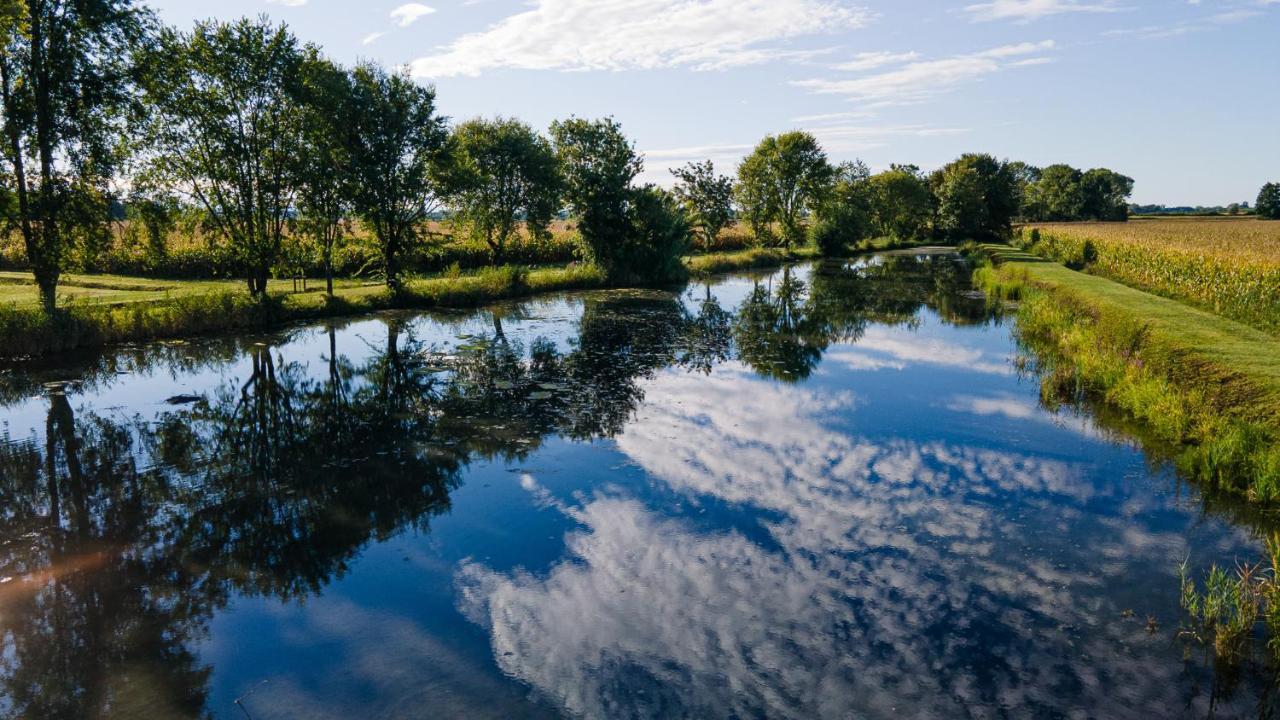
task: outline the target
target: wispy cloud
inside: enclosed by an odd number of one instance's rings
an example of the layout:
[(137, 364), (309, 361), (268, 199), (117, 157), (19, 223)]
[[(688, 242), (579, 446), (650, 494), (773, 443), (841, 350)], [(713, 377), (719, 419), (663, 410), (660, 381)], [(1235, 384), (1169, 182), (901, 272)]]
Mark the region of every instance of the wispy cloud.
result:
[[(1251, 0), (1243, 3), (1224, 3), (1219, 11), (1210, 14), (1173, 23), (1153, 24), (1130, 28), (1115, 29), (1104, 32), (1104, 36), (1121, 37), (1130, 36), (1142, 39), (1153, 39), (1175, 37), (1226, 26), (1234, 25), (1265, 14), (1269, 6), (1280, 5), (1280, 0)], [(1189, 0), (1189, 4), (1200, 7), (1203, 3), (1195, 0)]]
[(880, 52), (865, 52), (857, 54), (854, 60), (836, 65), (833, 69), (848, 71), (864, 71), (874, 69), (888, 65), (917, 60), (920, 56), (916, 51), (902, 53)]
[(976, 21), (1012, 20), (1018, 22), (1029, 22), (1046, 17), (1067, 13), (1107, 13), (1119, 10), (1112, 0), (1103, 0), (1099, 2), (1082, 2), (1078, 0), (993, 0), (989, 2), (968, 5), (964, 9)]
[(395, 8), (391, 11), (390, 16), (396, 22), (399, 27), (406, 27), (411, 25), (422, 17), (437, 12), (434, 8), (417, 3), (406, 3)]
[(890, 70), (851, 78), (817, 78), (794, 81), (793, 84), (820, 94), (842, 95), (851, 99), (878, 105), (885, 105), (918, 102), (948, 91), (961, 84), (974, 81), (1007, 68), (1042, 63), (1048, 60), (1043, 54), (1055, 48), (1054, 40), (1046, 40), (1041, 42), (1030, 42), (1001, 46), (974, 53), (933, 60), (919, 60), (908, 62)]
[(802, 36), (835, 32), (863, 26), (872, 18), (868, 11), (832, 0), (534, 0), (532, 9), (505, 18), (484, 31), (461, 36), (435, 53), (412, 62), (412, 72), (419, 77), (474, 75), (496, 69), (561, 70), (614, 70), (688, 67), (697, 70), (710, 70), (789, 58), (812, 57), (815, 51), (786, 49), (784, 42)]
[(385, 35), (385, 32), (374, 32), (365, 36), (361, 41), (361, 45), (368, 45), (374, 42)]

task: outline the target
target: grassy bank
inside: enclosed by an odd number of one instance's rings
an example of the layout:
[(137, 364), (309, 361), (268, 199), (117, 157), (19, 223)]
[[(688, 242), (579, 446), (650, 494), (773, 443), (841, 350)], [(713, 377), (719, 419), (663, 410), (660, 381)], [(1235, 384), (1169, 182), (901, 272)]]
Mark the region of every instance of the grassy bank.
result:
[(383, 285), (348, 284), (338, 287), (332, 299), (322, 292), (271, 293), (266, 301), (257, 302), (242, 290), (182, 287), (165, 298), (119, 303), (96, 302), (90, 299), (74, 301), (50, 316), (34, 305), (0, 307), (0, 357), (19, 358), (104, 346), (112, 344), (220, 332), (260, 329), (297, 320), (365, 313), (395, 307), (422, 308), (475, 306), (494, 300), (560, 290), (603, 287), (605, 277), (593, 266), (582, 265), (529, 271), (511, 266), (412, 281), (404, 293), (394, 298)]
[(1005, 245), (980, 245), (977, 253), (992, 263), (975, 271), (975, 281), (992, 295), (1019, 300), (1018, 337), (1034, 354), (1044, 378), (1042, 392), (1049, 403), (1090, 397), (1106, 403), (1143, 423), (1157, 438), (1183, 447), (1176, 461), (1184, 472), (1216, 489), (1242, 494), (1255, 502), (1280, 501), (1280, 361), (1275, 340), (1264, 332), (1200, 309), (1123, 285), (1108, 279), (1079, 272)]
[(1125, 223), (1063, 223), (1028, 225), (1020, 230), (1020, 245), (1031, 252), (1160, 295), (1184, 301), (1275, 334), (1280, 333), (1280, 222), (1241, 218), (1199, 219), (1138, 220)]

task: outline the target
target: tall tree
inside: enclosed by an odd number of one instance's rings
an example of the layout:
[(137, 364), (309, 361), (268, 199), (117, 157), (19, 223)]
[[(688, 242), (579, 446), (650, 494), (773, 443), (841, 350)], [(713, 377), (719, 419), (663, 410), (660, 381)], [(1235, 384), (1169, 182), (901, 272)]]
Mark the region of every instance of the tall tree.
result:
[(733, 178), (716, 174), (712, 160), (699, 163), (690, 162), (683, 167), (671, 171), (678, 181), (674, 189), (675, 195), (683, 205), (694, 224), (706, 250), (712, 249), (721, 231), (732, 221), (734, 184)]
[(1097, 168), (1086, 171), (1081, 177), (1082, 215), (1084, 219), (1103, 221), (1124, 221), (1128, 219), (1128, 200), (1133, 191), (1134, 183), (1133, 179), (1105, 168)]
[(513, 119), (498, 118), (491, 121), (478, 119), (460, 125), (454, 130), (449, 177), (444, 184), (457, 218), (475, 238), (483, 240), (490, 247), (496, 263), (501, 263), (509, 240), (517, 233), (522, 219), (529, 234), (536, 238), (549, 237), (549, 225), (559, 210), (560, 180), (558, 164), (551, 143), (526, 124)]
[(303, 53), (293, 35), (283, 25), (274, 26), (265, 18), (227, 23), (212, 21), (198, 23), (190, 34), (165, 31), (147, 67), (147, 95), (154, 113), (150, 136), (154, 150), (151, 173), (174, 190), (189, 195), (206, 210), (214, 226), (229, 242), (236, 260), (246, 275), (250, 293), (263, 298), (272, 267), (279, 257), (285, 227), (296, 200), (300, 151), (303, 146), (302, 77)]
[(872, 231), (872, 203), (869, 168), (860, 161), (841, 163), (836, 170), (836, 178), (829, 191), (819, 203), (816, 218), (810, 229), (815, 245), (825, 255), (833, 256), (842, 254), (855, 244), (866, 238)]
[(1255, 211), (1258, 217), (1263, 219), (1280, 220), (1280, 183), (1266, 183), (1260, 191), (1255, 204)]
[(1018, 212), (1015, 181), (1008, 165), (987, 154), (966, 154), (933, 173), (930, 178), (930, 184), (938, 201), (937, 228), (953, 239), (970, 239), (1003, 238), (1009, 234), (1013, 217)]
[(132, 99), (131, 60), (149, 24), (149, 14), (134, 0), (0, 0), (0, 157), (8, 167), (11, 202), (0, 202), (9, 224), (19, 227), (44, 308), (54, 309), (58, 282), (75, 234), (107, 220), (106, 184), (120, 160), (126, 113)]
[(297, 202), (299, 212), (298, 229), (318, 248), (325, 275), (327, 294), (333, 296), (333, 257), (335, 247), (344, 232), (354, 190), (351, 156), (352, 90), (350, 76), (346, 71), (320, 55), (314, 48), (308, 48), (301, 70), (302, 100), (302, 151), (299, 156)]
[(738, 199), (759, 237), (767, 238), (771, 235), (770, 226), (776, 223), (781, 229), (784, 246), (804, 241), (804, 214), (814, 211), (834, 180), (834, 170), (827, 160), (827, 156), (814, 136), (801, 130), (764, 138), (741, 164), (738, 173)]
[(674, 196), (653, 186), (634, 187), (631, 182), (643, 170), (643, 162), (617, 122), (610, 118), (592, 121), (573, 118), (551, 124), (551, 133), (565, 183), (565, 197), (577, 220), (579, 230), (590, 256), (614, 282), (662, 282), (681, 278), (685, 272), (681, 257), (688, 247), (689, 225)]
[(934, 199), (928, 184), (921, 174), (919, 168), (913, 165), (893, 165), (889, 170), (876, 174), (869, 179), (872, 213), (876, 228), (881, 234), (889, 236), (898, 241), (916, 240), (925, 236), (933, 215)]
[(404, 74), (389, 72), (377, 65), (367, 63), (356, 67), (352, 74), (353, 129), (352, 164), (355, 181), (354, 197), (356, 213), (371, 227), (376, 238), (387, 286), (394, 294), (403, 291), (403, 255), (423, 237), (425, 219), (440, 205), (442, 192), (434, 177), (444, 157), (447, 135), (445, 119), (436, 113), (434, 88), (420, 86)]
[(1071, 221), (1080, 219), (1084, 210), (1085, 200), (1082, 183), (1083, 174), (1075, 168), (1064, 164), (1055, 164), (1043, 168), (1038, 179), (1028, 187), (1024, 207), (1034, 208), (1035, 214), (1028, 219), (1051, 221)]
[(629, 229), (628, 210), (632, 192), (631, 183), (643, 168), (643, 162), (617, 122), (611, 118), (590, 121), (579, 117), (553, 123), (550, 130), (565, 183), (565, 197), (576, 218), (579, 231), (593, 260), (612, 276), (625, 270)]

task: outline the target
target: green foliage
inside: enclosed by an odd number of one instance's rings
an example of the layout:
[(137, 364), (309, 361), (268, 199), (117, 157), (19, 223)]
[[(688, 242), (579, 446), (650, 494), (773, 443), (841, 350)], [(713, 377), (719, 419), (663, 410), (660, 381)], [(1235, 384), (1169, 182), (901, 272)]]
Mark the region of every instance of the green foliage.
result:
[(1017, 185), (1010, 165), (985, 154), (967, 154), (933, 173), (929, 181), (938, 201), (937, 228), (944, 235), (956, 240), (1005, 238), (1009, 236), (1012, 220), (1017, 212)]
[(680, 278), (685, 270), (680, 258), (687, 249), (690, 233), (688, 222), (674, 197), (652, 186), (634, 188), (631, 183), (643, 168), (643, 163), (617, 123), (612, 118), (593, 121), (574, 118), (553, 123), (551, 131), (565, 184), (565, 197), (577, 217), (578, 227), (590, 258), (604, 270), (612, 282), (663, 282)]
[(559, 209), (560, 179), (556, 156), (549, 142), (524, 123), (514, 120), (498, 118), (492, 121), (472, 120), (457, 127), (452, 138), (452, 160), (444, 174), (446, 178), (442, 184), (455, 211), (457, 223), (469, 230), (473, 238), (485, 242), (492, 251), (494, 263), (503, 262), (507, 245), (515, 234), (522, 218), (530, 236), (536, 239), (547, 238), (549, 226)]
[(813, 213), (829, 192), (835, 173), (817, 139), (807, 132), (796, 131), (764, 138), (739, 167), (737, 200), (759, 240), (767, 242), (773, 239), (772, 225), (779, 225), (785, 248), (803, 242), (805, 236), (804, 219), (806, 213)]
[(838, 168), (836, 181), (819, 205), (816, 219), (810, 228), (810, 236), (818, 250), (825, 256), (841, 256), (871, 235), (872, 231), (872, 187), (869, 180), (870, 174), (866, 166), (860, 162), (844, 163)]
[(136, 89), (130, 78), (133, 53), (144, 39), (149, 17), (143, 6), (130, 0), (47, 0), (27, 2), (0, 2), (0, 135), (0, 158), (12, 173), (6, 176), (0, 202), (4, 227), (18, 227), (46, 309), (53, 310), (58, 280), (76, 240), (101, 238), (107, 184), (121, 161), (129, 107)]
[(189, 35), (165, 30), (147, 61), (146, 94), (152, 113), (147, 135), (154, 155), (147, 179), (174, 192), (187, 194), (206, 211), (219, 232), (228, 240), (237, 264), (247, 276), (250, 293), (263, 298), (270, 272), (278, 259), (288, 217), (295, 201), (301, 149), (303, 145), (302, 78), (303, 55), (296, 40), (284, 26), (272, 26), (265, 18), (255, 21), (244, 19), (234, 23), (200, 22)]
[(732, 178), (716, 174), (713, 163), (709, 160), (702, 163), (689, 162), (686, 166), (671, 171), (678, 181), (674, 191), (692, 220), (703, 243), (703, 249), (708, 251), (715, 246), (722, 230), (731, 222), (733, 215), (734, 182)]
[(300, 214), (293, 225), (299, 236), (291, 243), (296, 251), (295, 266), (306, 267), (317, 253), (323, 269), (328, 294), (333, 295), (334, 250), (347, 228), (355, 186), (350, 128), (354, 120), (352, 87), (349, 73), (319, 55), (315, 48), (308, 48), (301, 70), (302, 146), (297, 165), (297, 206)]
[(1024, 215), (1031, 219), (1041, 219), (1051, 221), (1069, 221), (1081, 218), (1085, 204), (1083, 189), (1081, 185), (1082, 174), (1079, 170), (1064, 164), (1055, 164), (1041, 169), (1039, 180), (1029, 185), (1024, 207)]
[[(1128, 219), (1128, 199), (1133, 189), (1133, 179), (1105, 168), (1096, 168), (1083, 172), (1064, 164), (1055, 164), (1031, 173), (1032, 169), (1024, 171), (1019, 214), (1024, 220), (1061, 222), (1086, 220), (1101, 221), (1123, 221)], [(1025, 167), (1020, 163), (1009, 163), (1011, 169), (1017, 171)]]
[(393, 74), (373, 64), (361, 64), (352, 73), (352, 134), (351, 159), (354, 183), (354, 210), (373, 231), (386, 284), (394, 294), (403, 291), (403, 258), (421, 238), (424, 220), (440, 201), (441, 189), (436, 180), (438, 167), (445, 161), (446, 132), (444, 119), (436, 113), (434, 88), (420, 86), (405, 74)]
[(611, 118), (592, 121), (578, 118), (554, 122), (550, 129), (565, 185), (565, 198), (576, 217), (579, 230), (590, 257), (612, 276), (625, 269), (622, 264), (626, 255), (626, 240), (629, 230), (628, 211), (633, 180), (642, 170), (643, 162), (621, 130), (621, 126)]
[(678, 200), (670, 193), (651, 184), (633, 191), (630, 211), (631, 219), (629, 250), (625, 263), (631, 277), (642, 283), (683, 280), (686, 271), (682, 259), (689, 250), (692, 234), (688, 220)]
[(1081, 184), (1083, 200), (1082, 219), (1102, 221), (1124, 221), (1128, 219), (1128, 198), (1132, 194), (1134, 183), (1133, 179), (1105, 168), (1095, 168), (1085, 172), (1081, 178)]
[(877, 233), (891, 237), (900, 242), (919, 240), (927, 235), (934, 210), (934, 198), (927, 182), (915, 166), (893, 165), (891, 169), (870, 177), (868, 181), (872, 216)]
[(1271, 220), (1280, 220), (1280, 183), (1267, 183), (1261, 188), (1255, 204), (1255, 212), (1259, 218)]

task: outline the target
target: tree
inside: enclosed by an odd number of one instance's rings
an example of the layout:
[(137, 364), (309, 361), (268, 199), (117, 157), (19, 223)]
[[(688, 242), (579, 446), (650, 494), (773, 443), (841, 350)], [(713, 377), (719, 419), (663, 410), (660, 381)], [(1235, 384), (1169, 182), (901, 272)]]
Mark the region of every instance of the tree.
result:
[(928, 184), (915, 165), (892, 165), (891, 169), (868, 178), (873, 221), (878, 232), (891, 237), (898, 242), (924, 238), (933, 215), (934, 198)]
[(1028, 187), (1028, 196), (1024, 204), (1035, 209), (1034, 213), (1029, 215), (1029, 220), (1060, 221), (1071, 221), (1080, 219), (1084, 211), (1085, 201), (1082, 183), (1082, 173), (1073, 167), (1063, 164), (1056, 164), (1045, 167), (1041, 172), (1039, 179)]
[(301, 68), (302, 112), (302, 151), (299, 156), (297, 202), (299, 214), (297, 229), (318, 248), (325, 275), (327, 294), (333, 296), (333, 252), (345, 229), (355, 188), (351, 158), (352, 85), (349, 73), (321, 56), (313, 49), (309, 49)]
[(0, 0), (0, 155), (7, 167), (10, 202), (0, 202), (7, 224), (18, 226), (44, 309), (55, 308), (57, 284), (75, 235), (107, 221), (106, 185), (121, 159), (126, 116), (135, 86), (130, 80), (131, 62), (149, 24), (149, 13), (132, 0)]
[(734, 185), (733, 178), (716, 174), (711, 160), (700, 163), (689, 162), (686, 166), (671, 171), (678, 181), (674, 189), (675, 195), (683, 205), (693, 222), (706, 250), (712, 249), (721, 231), (732, 221)]
[(463, 123), (454, 130), (449, 179), (445, 184), (458, 221), (468, 227), (473, 236), (484, 241), (492, 249), (495, 263), (501, 263), (507, 243), (516, 232), (522, 218), (529, 234), (536, 238), (549, 237), (549, 225), (559, 210), (560, 183), (559, 168), (551, 143), (525, 124), (513, 119), (498, 118), (491, 121), (478, 119)]
[(872, 231), (872, 210), (870, 176), (868, 168), (860, 161), (841, 163), (836, 170), (836, 179), (830, 190), (819, 203), (816, 219), (809, 230), (816, 246), (824, 255), (835, 256), (844, 253), (847, 249), (866, 238)]
[(434, 176), (444, 157), (447, 134), (444, 118), (436, 114), (434, 88), (418, 86), (407, 75), (390, 73), (379, 66), (365, 63), (353, 70), (353, 131), (352, 158), (355, 211), (374, 231), (387, 286), (394, 294), (402, 291), (402, 256), (422, 235), (424, 221), (440, 202), (441, 192)]
[(937, 226), (940, 231), (953, 239), (1003, 238), (1009, 234), (1013, 217), (1018, 211), (1015, 181), (1007, 163), (1003, 163), (986, 154), (966, 154), (933, 173), (930, 178), (930, 185), (938, 201)]
[(199, 22), (189, 35), (166, 30), (150, 58), (146, 75), (148, 99), (154, 116), (149, 135), (155, 154), (149, 173), (175, 191), (187, 194), (206, 210), (214, 226), (229, 241), (234, 258), (246, 274), (250, 294), (264, 298), (270, 273), (278, 259), (287, 221), (296, 201), (303, 134), (302, 74), (303, 56), (296, 39), (283, 25), (275, 26), (262, 18), (233, 22)]
[(795, 131), (765, 138), (741, 164), (738, 173), (738, 201), (749, 219), (758, 238), (771, 239), (771, 226), (776, 223), (781, 226), (783, 243), (787, 247), (804, 239), (803, 218), (807, 212), (813, 212), (830, 188), (834, 172), (816, 138), (807, 132)]
[(1255, 203), (1255, 213), (1261, 219), (1280, 220), (1280, 183), (1267, 183), (1261, 189)]
[(1133, 179), (1105, 168), (1097, 168), (1086, 171), (1081, 177), (1082, 215), (1084, 219), (1103, 221), (1126, 221), (1128, 217), (1128, 199), (1132, 193), (1134, 184)]
[(631, 183), (643, 168), (643, 162), (617, 122), (610, 118), (592, 121), (572, 118), (552, 123), (551, 132), (565, 185), (565, 197), (578, 222), (578, 227), (589, 254), (613, 282), (662, 282), (676, 279), (685, 274), (681, 256), (688, 248), (689, 226), (674, 197), (652, 186), (634, 188)]
[(643, 163), (617, 122), (610, 118), (592, 121), (576, 118), (552, 123), (551, 132), (565, 185), (566, 199), (577, 219), (578, 228), (591, 258), (612, 277), (623, 271), (627, 253), (626, 243), (629, 227), (628, 209), (631, 196), (631, 183), (643, 168)]
[(1039, 219), (1039, 209), (1032, 203), (1028, 201), (1032, 185), (1042, 177), (1042, 169), (1021, 161), (1008, 162), (1009, 173), (1013, 179), (1019, 209), (1018, 216), (1024, 220)]

